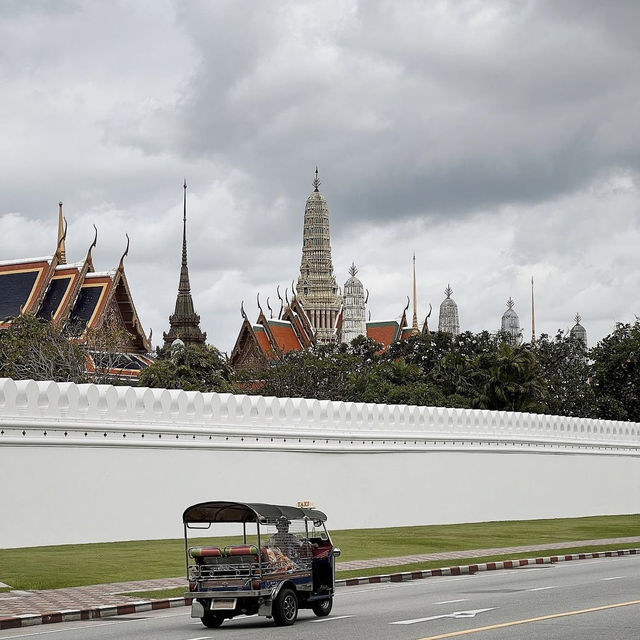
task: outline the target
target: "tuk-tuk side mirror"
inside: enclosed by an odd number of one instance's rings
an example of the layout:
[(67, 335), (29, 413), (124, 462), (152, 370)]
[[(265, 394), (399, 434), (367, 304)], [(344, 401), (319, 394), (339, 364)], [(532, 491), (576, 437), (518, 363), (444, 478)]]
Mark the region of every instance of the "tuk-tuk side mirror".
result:
[(335, 547), (334, 547), (331, 552), (334, 557), (338, 557), (341, 555), (341, 551), (339, 548)]

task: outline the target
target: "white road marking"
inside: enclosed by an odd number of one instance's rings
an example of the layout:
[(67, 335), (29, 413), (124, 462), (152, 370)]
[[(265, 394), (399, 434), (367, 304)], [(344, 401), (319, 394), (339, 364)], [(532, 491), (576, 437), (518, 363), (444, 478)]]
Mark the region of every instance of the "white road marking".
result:
[(330, 621), (337, 620), (354, 617), (353, 615), (343, 615), (341, 616), (328, 617), (326, 618), (313, 620), (310, 622), (317, 623), (328, 622)]
[(188, 639), (189, 640), (211, 640), (212, 636), (202, 636), (200, 637)]
[(618, 576), (616, 577), (612, 577), (601, 579), (601, 581), (608, 581), (622, 579), (624, 578), (622, 576)]
[(446, 618), (473, 618), (479, 613), (490, 611), (496, 608), (487, 608), (485, 609), (481, 609), (465, 611), (459, 611), (451, 613), (415, 619), (392, 622), (388, 624), (406, 625), (429, 621)]
[(541, 587), (529, 589), (528, 591), (532, 592), (539, 591), (547, 590), (557, 588), (557, 586), (544, 586), (546, 587)]
[(435, 605), (440, 605), (456, 603), (461, 602), (468, 601), (468, 599), (455, 599), (457, 600), (452, 600), (437, 602), (431, 603)]

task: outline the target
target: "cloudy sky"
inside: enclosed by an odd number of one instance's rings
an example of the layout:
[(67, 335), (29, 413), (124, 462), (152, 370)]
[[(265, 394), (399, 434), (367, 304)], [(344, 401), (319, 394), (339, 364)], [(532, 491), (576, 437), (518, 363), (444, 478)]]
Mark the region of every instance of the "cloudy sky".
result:
[(127, 274), (142, 324), (158, 344), (176, 300), (181, 252), (182, 180), (188, 181), (188, 249), (193, 299), (210, 342), (230, 353), (241, 322), (240, 303), (256, 318), (256, 293), (274, 300), (277, 283), (283, 292), (299, 274), (304, 207), (317, 164), (329, 208), (334, 269), (340, 284), (353, 260), (369, 293), (372, 320), (399, 318), (411, 289), (412, 253), (416, 253), (420, 316), (433, 304), (432, 327), (447, 283), (452, 283), (463, 330), (496, 329), (510, 295), (530, 336), (530, 278), (535, 276), (537, 332), (569, 328), (578, 311), (593, 343), (640, 312), (640, 39), (640, 3), (634, 1), (375, 1), (111, 0), (1, 0), (0, 5), (0, 123), (0, 260), (47, 255), (55, 250), (58, 200), (62, 200), (68, 224), (68, 261), (82, 260), (98, 226), (99, 238), (93, 261), (99, 271), (116, 267), (130, 234)]

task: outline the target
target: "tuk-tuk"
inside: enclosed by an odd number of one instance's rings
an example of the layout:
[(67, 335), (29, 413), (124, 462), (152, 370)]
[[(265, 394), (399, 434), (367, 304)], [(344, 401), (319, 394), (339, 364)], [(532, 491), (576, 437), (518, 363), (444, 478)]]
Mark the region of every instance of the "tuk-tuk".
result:
[[(196, 504), (187, 508), (183, 515), (185, 554), (189, 592), (186, 596), (192, 598), (191, 617), (199, 618), (207, 628), (217, 628), (227, 619), (240, 615), (258, 615), (273, 619), (276, 625), (291, 625), (296, 621), (299, 609), (311, 609), (316, 616), (327, 616), (332, 608), (335, 580), (335, 557), (340, 556), (340, 550), (334, 547), (325, 526), (326, 514), (312, 507), (214, 501)], [(206, 530), (206, 538), (201, 537)]]

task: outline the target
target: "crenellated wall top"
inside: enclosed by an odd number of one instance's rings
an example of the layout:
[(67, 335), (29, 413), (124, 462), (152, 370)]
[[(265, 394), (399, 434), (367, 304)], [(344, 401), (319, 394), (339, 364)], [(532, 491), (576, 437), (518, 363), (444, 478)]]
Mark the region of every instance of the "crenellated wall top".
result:
[(23, 381), (0, 378), (0, 422), (3, 426), (26, 423), (100, 424), (102, 428), (134, 425), (138, 428), (168, 426), (207, 430), (223, 427), (250, 429), (252, 433), (282, 431), (334, 434), (369, 434), (373, 437), (396, 437), (501, 438), (524, 438), (543, 441), (568, 440), (579, 442), (640, 445), (640, 424), (636, 423), (522, 413), (430, 407), (322, 401), (313, 399), (281, 398), (90, 384)]

